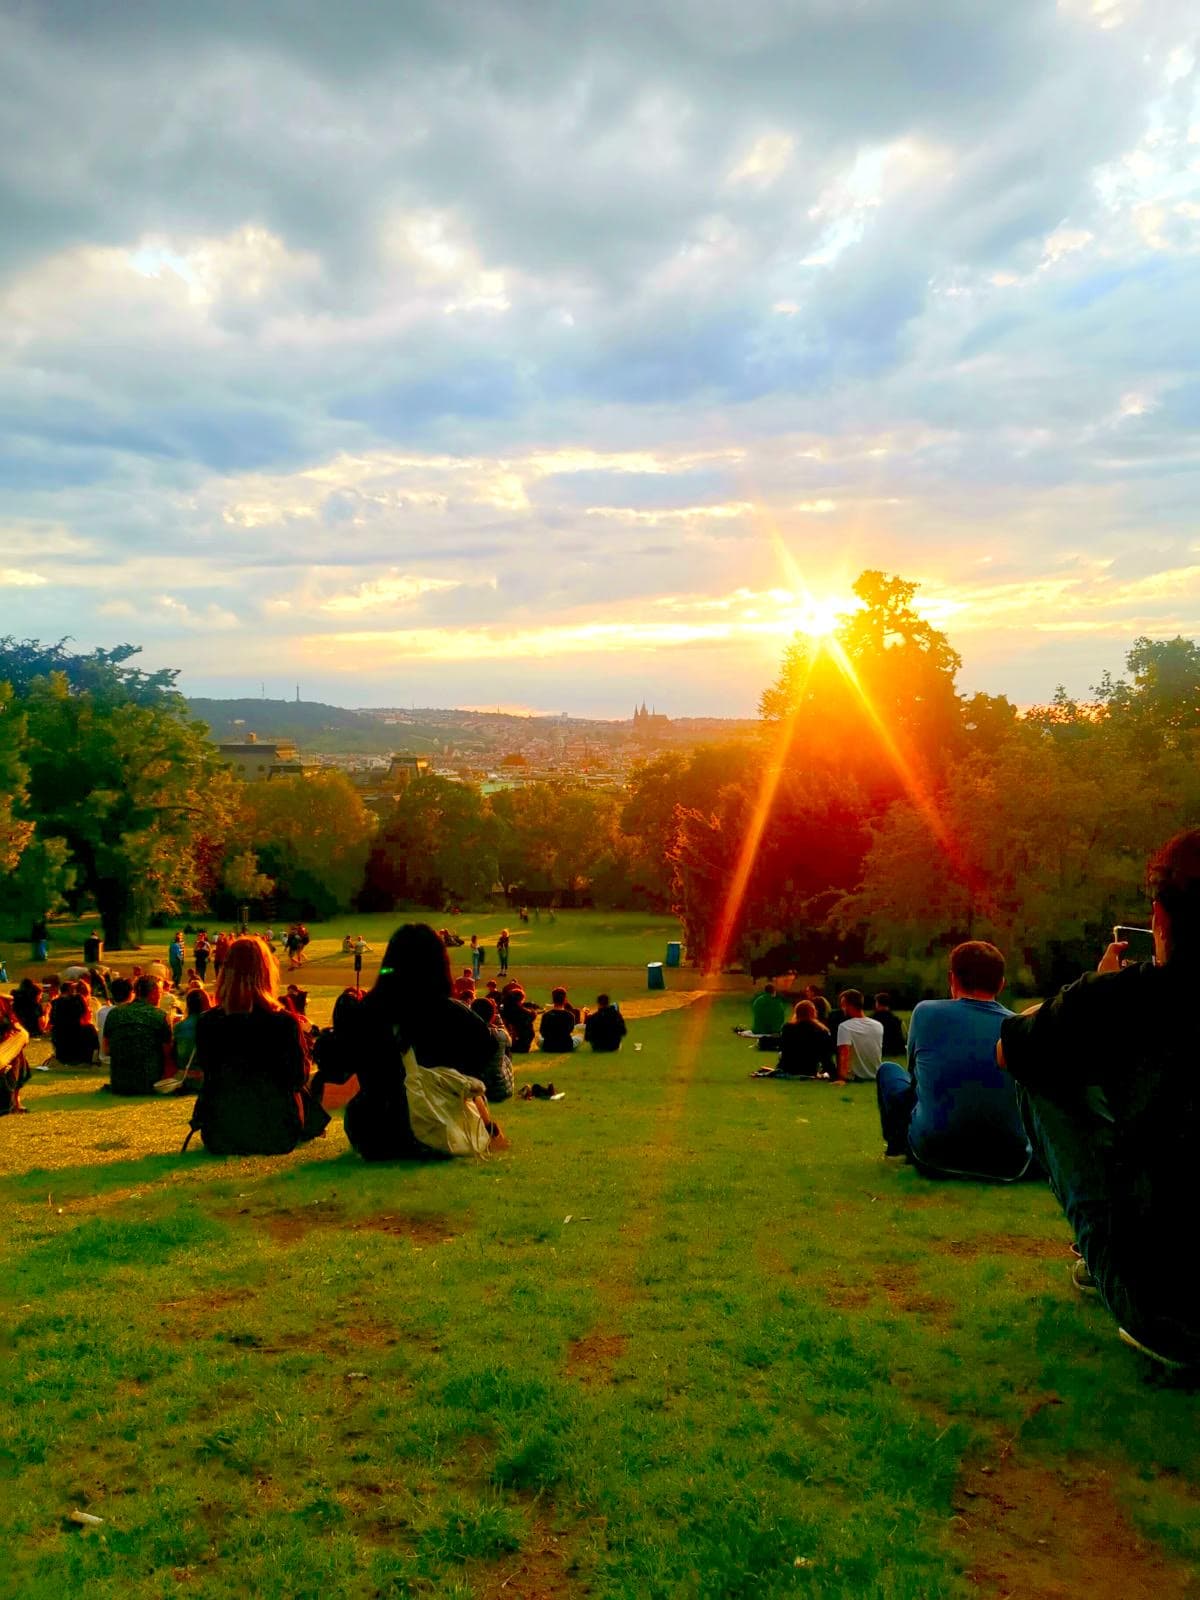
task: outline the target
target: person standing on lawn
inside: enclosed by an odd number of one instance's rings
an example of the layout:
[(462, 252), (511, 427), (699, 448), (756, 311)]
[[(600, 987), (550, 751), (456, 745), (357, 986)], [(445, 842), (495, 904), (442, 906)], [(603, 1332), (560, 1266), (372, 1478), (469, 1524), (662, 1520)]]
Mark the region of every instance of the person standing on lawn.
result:
[(1191, 1267), (1195, 1238), (1195, 1159), (1200, 1137), (1200, 1029), (1194, 1004), (1200, 977), (1200, 829), (1173, 837), (1152, 859), (1148, 871), (1154, 960), (1127, 965), (1125, 943), (1110, 943), (1095, 973), (1086, 974), (1044, 1005), (1003, 1021), (997, 1059), (1015, 1078), (1025, 1128), (1073, 1231), (1081, 1258), (1073, 1270), (1076, 1287), (1097, 1294), (1117, 1322), (1121, 1339), (1165, 1367), (1200, 1370), (1200, 1301)]
[(509, 960), (510, 937), (509, 930), (506, 928), (501, 930), (497, 940), (496, 950), (499, 967), (499, 975), (502, 979), (507, 976)]
[(182, 984), (185, 958), (185, 950), (182, 933), (176, 932), (168, 948), (168, 963), (170, 971), (172, 985), (177, 988)]

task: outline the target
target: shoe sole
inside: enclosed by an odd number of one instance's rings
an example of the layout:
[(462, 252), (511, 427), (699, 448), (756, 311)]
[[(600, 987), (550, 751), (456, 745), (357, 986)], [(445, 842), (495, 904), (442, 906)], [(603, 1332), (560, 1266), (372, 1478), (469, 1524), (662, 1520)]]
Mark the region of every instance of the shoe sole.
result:
[(1124, 1328), (1119, 1328), (1118, 1332), (1121, 1342), (1158, 1365), (1166, 1371), (1181, 1372), (1197, 1370), (1197, 1364), (1178, 1360), (1166, 1356), (1142, 1343)]

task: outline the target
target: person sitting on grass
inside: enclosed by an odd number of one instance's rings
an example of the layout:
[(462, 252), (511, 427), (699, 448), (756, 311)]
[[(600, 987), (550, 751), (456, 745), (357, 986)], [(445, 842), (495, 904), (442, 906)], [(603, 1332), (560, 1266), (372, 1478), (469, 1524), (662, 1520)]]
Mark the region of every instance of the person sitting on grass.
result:
[(175, 1066), (171, 1025), (160, 1004), (163, 996), (162, 982), (156, 974), (144, 973), (135, 983), (133, 1000), (127, 1004), (115, 1005), (105, 1019), (105, 1035), (109, 1065), (109, 1089), (116, 1095), (147, 1095), (153, 1092), (155, 1083), (169, 1076)]
[(298, 1143), (323, 1131), (329, 1116), (304, 1094), (309, 1065), (296, 1018), (274, 998), (280, 981), (276, 960), (261, 937), (245, 936), (232, 940), (217, 985), (216, 1006), (197, 1016), (195, 1052), (190, 1065), (202, 1077), (191, 1119), (191, 1130), (199, 1132), (206, 1150), (219, 1155), (278, 1155), (292, 1151)]
[(47, 1011), (42, 985), (26, 976), (12, 995), (13, 1008), (16, 1019), (32, 1040), (40, 1040), (48, 1030)]
[(90, 986), (85, 978), (70, 982), (69, 993), (66, 988), (53, 1008), (52, 1027), (53, 1052), (58, 1064), (68, 1067), (92, 1065), (99, 1056), (99, 1037), (92, 1019)]
[(0, 996), (0, 1116), (24, 1113), (27, 1108), (20, 1103), (20, 1090), (31, 1075), (24, 1052), (30, 1037), (18, 1018), (13, 1001), (5, 996)]
[(1023, 1126), (1013, 1083), (996, 1065), (996, 1045), (1004, 1019), (1013, 1014), (996, 999), (1005, 983), (1005, 958), (993, 944), (974, 940), (956, 946), (949, 958), (950, 999), (922, 1000), (913, 1011), (908, 1038), (908, 1069), (884, 1060), (875, 1079), (886, 1155), (908, 1157), (921, 1171), (932, 1176), (1012, 1182), (1025, 1176), (1031, 1164), (1031, 1147)]
[(884, 1030), (883, 1045), (883, 1057), (904, 1057), (906, 1053), (906, 1036), (902, 1019), (891, 1009), (891, 996), (884, 991), (874, 995), (874, 1009), (871, 1015), (872, 1019), (880, 1022)]
[(106, 1042), (106, 1026), (107, 1018), (115, 1006), (128, 1004), (133, 999), (133, 984), (125, 977), (117, 977), (112, 980), (110, 988), (111, 998), (109, 1002), (98, 1009), (95, 1020), (99, 1041), (99, 1054), (102, 1065), (108, 1061), (108, 1048)]
[(495, 1043), (487, 1023), (454, 998), (448, 951), (437, 931), (425, 924), (404, 924), (390, 938), (376, 982), (359, 1007), (345, 1012), (347, 1049), (355, 1060), (360, 1092), (346, 1106), (345, 1131), (352, 1146), (365, 1160), (426, 1159), (446, 1154), (424, 1145), (413, 1132), (406, 1089), (406, 1055), (410, 1049), (418, 1069), (450, 1067), (477, 1086), (476, 1107), (498, 1142), (501, 1132), (488, 1115), (481, 1077), (494, 1058)]
[(495, 1053), (490, 1063), (479, 1075), (485, 1086), (488, 1101), (493, 1104), (512, 1098), (514, 1087), (513, 1069), (510, 1052), (511, 1040), (507, 1030), (501, 1021), (494, 1001), (484, 995), (471, 1002), (471, 1010), (486, 1023), (495, 1042)]
[(612, 1053), (620, 1050), (622, 1042), (627, 1033), (627, 1026), (618, 1006), (612, 1003), (608, 995), (603, 993), (597, 996), (596, 1009), (588, 1013), (584, 1020), (584, 1039), (594, 1053)]
[(536, 1005), (527, 1000), (524, 989), (514, 981), (506, 985), (501, 997), (500, 1008), (501, 1018), (510, 1035), (512, 1053), (526, 1054), (532, 1050), (535, 1037), (536, 1021), (538, 1011)]
[(864, 1015), (864, 998), (860, 990), (850, 989), (839, 994), (838, 1003), (842, 1018), (837, 1029), (837, 1079), (843, 1083), (854, 1081), (875, 1081), (882, 1058), (883, 1026)]
[(811, 1000), (803, 999), (796, 1002), (791, 1021), (784, 1024), (780, 1036), (780, 1056), (776, 1067), (760, 1069), (754, 1076), (761, 1077), (804, 1078), (833, 1077), (836, 1072), (836, 1047), (828, 1029), (818, 1018), (816, 1005)]
[(192, 1070), (197, 1044), (197, 1032), (199, 1019), (211, 1009), (212, 1002), (206, 991), (200, 986), (188, 991), (185, 997), (185, 1016), (174, 1026), (173, 1037), (177, 1067), (181, 1083), (189, 1079), (189, 1073), (193, 1082), (199, 1082), (199, 1070)]
[(754, 998), (751, 1009), (751, 1032), (758, 1037), (758, 1049), (778, 1051), (779, 1039), (788, 1014), (786, 1002), (778, 994), (774, 983), (768, 982)]
[(333, 1006), (330, 1026), (319, 1031), (311, 1042), (311, 1054), (316, 1069), (309, 1082), (309, 1093), (318, 1104), (323, 1104), (325, 1087), (330, 1083), (344, 1085), (355, 1075), (356, 1061), (353, 1050), (354, 1016), (366, 993), (358, 987), (347, 987), (338, 997)]
[(1073, 1270), (1077, 1287), (1097, 1295), (1117, 1322), (1121, 1339), (1166, 1368), (1200, 1370), (1200, 1303), (1190, 1265), (1195, 1229), (1195, 1155), (1200, 1138), (1200, 1082), (1194, 1009), (1200, 970), (1200, 829), (1173, 837), (1152, 859), (1148, 872), (1155, 960), (1125, 966), (1126, 945), (1113, 942), (1095, 972), (1080, 978), (1042, 1006), (1003, 1021), (997, 1059), (1014, 1077), (1026, 1131), (1074, 1233), (1080, 1260)]
[(578, 1046), (573, 1034), (573, 1030), (578, 1021), (578, 1013), (568, 1004), (567, 991), (557, 986), (552, 992), (552, 1005), (542, 1013), (538, 1026), (540, 1049), (543, 1053), (564, 1053), (572, 1051)]

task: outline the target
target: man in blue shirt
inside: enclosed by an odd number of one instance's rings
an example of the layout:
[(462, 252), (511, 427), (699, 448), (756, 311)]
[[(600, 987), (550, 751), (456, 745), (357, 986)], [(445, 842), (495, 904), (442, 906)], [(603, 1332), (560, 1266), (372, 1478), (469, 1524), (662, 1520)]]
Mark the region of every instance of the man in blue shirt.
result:
[(877, 1078), (877, 1091), (886, 1155), (905, 1155), (928, 1175), (1010, 1182), (1026, 1175), (1032, 1155), (1012, 1080), (996, 1064), (996, 1046), (1003, 1022), (1013, 1014), (995, 998), (1004, 986), (1005, 962), (1002, 953), (988, 942), (972, 941), (958, 945), (950, 954), (950, 1000), (922, 1001), (913, 1011), (908, 1034), (908, 1073), (896, 1063), (883, 1062)]

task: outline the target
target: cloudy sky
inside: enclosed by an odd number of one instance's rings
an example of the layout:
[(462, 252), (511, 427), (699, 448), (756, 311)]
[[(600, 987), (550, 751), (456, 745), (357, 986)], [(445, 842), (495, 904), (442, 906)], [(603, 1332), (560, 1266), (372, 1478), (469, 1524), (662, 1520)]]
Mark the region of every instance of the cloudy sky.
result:
[(1138, 634), (1200, 634), (1200, 48), (1193, 0), (395, 0), (0, 0), (0, 632), (144, 646), (146, 665), (178, 665), (188, 692), (301, 694), (345, 704), (495, 704), (621, 716), (643, 695), (670, 713), (749, 714), (795, 625), (819, 621), (868, 565), (910, 576), (965, 658), (962, 684), (1035, 702), (1061, 682), (1082, 693)]

